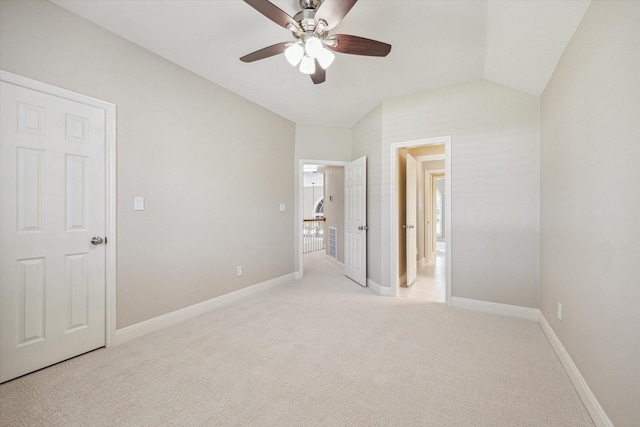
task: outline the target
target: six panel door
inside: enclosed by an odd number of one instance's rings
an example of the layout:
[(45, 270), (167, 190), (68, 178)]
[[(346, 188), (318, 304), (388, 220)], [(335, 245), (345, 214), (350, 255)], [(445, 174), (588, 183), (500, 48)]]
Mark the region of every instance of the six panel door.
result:
[(90, 243), (93, 236), (105, 237), (106, 202), (105, 195), (105, 111), (99, 108), (3, 82), (1, 86), (0, 185), (0, 383), (105, 345), (105, 246)]
[(362, 157), (350, 163), (345, 166), (345, 266), (344, 270), (346, 276), (363, 286), (367, 286), (366, 266), (367, 254), (367, 238), (366, 183), (366, 157)]

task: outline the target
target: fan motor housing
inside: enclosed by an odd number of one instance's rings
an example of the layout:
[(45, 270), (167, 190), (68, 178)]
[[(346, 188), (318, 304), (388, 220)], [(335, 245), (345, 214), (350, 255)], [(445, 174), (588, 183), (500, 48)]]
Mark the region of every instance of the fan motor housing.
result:
[(318, 8), (322, 2), (322, 0), (300, 0), (299, 2), (301, 9), (306, 10), (310, 9), (314, 10)]
[(304, 9), (296, 14), (293, 18), (299, 23), (301, 28), (306, 32), (314, 32), (316, 24), (314, 18), (317, 10), (311, 9)]

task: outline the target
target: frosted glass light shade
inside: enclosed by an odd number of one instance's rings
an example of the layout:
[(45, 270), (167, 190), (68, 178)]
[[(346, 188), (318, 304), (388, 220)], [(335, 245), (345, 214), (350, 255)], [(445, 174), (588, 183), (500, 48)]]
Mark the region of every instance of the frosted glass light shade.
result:
[(306, 40), (304, 49), (305, 49), (307, 55), (311, 58), (317, 58), (323, 49), (322, 43), (320, 39), (314, 36), (311, 36)]
[(314, 59), (313, 59), (308, 56), (304, 56), (301, 61), (300, 64), (300, 72), (304, 73), (305, 74), (314, 74), (315, 72), (315, 63)]
[(304, 55), (304, 48), (299, 44), (293, 44), (285, 49), (285, 56), (288, 62), (293, 66), (295, 66), (299, 64), (301, 60)]
[(335, 59), (335, 55), (329, 50), (325, 48), (323, 48), (320, 53), (317, 59), (321, 67), (326, 70), (332, 63)]

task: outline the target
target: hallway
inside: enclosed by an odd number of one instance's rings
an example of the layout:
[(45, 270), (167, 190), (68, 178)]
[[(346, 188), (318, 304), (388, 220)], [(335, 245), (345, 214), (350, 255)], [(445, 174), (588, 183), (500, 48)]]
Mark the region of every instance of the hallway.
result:
[(402, 286), (399, 287), (399, 296), (406, 298), (422, 299), (434, 302), (444, 303), (446, 298), (445, 293), (446, 268), (445, 255), (446, 247), (445, 242), (437, 242), (436, 257), (430, 260), (424, 260), (418, 264), (417, 277), (410, 287)]

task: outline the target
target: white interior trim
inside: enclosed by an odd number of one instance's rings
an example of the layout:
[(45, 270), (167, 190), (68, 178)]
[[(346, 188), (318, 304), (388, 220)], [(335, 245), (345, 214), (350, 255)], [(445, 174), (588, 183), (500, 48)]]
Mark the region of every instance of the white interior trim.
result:
[(304, 187), (304, 164), (309, 164), (329, 166), (336, 166), (343, 167), (350, 163), (346, 161), (319, 160), (299, 159), (297, 169), (298, 184), (296, 187), (296, 195), (298, 203), (296, 219), (297, 224), (296, 225), (297, 236), (294, 234), (297, 244), (293, 243), (296, 249), (297, 263), (298, 269), (295, 273), (295, 279), (302, 279), (304, 275), (303, 234), (304, 206)]
[(539, 322), (540, 326), (561, 362), (582, 401), (595, 424), (599, 427), (614, 427), (614, 425), (608, 417), (582, 375), (559, 339), (542, 313), (541, 311), (539, 314)]
[(368, 278), (367, 279), (366, 284), (367, 282), (367, 287), (377, 294), (380, 295), (382, 295), (382, 290), (380, 285), (376, 282)]
[(457, 297), (453, 297), (451, 302), (453, 307), (466, 309), (488, 313), (501, 315), (529, 320), (538, 321), (540, 311), (536, 308), (532, 308), (484, 301)]
[(595, 425), (599, 427), (614, 427), (614, 425), (607, 415), (577, 367), (546, 319), (539, 309), (495, 303), (457, 297), (453, 297), (451, 306), (460, 308), (513, 317), (535, 321), (539, 323), (542, 330), (555, 352)]
[(431, 155), (426, 155), (414, 156), (414, 158), (418, 161), (430, 161), (443, 160), (446, 158), (446, 154), (429, 154)]
[(391, 288), (392, 296), (398, 296), (399, 292), (398, 261), (399, 263), (398, 244), (398, 234), (392, 230), (397, 230), (398, 218), (397, 185), (397, 171), (398, 149), (403, 148), (410, 148), (419, 146), (445, 144), (445, 217), (446, 251), (445, 258), (446, 266), (445, 301), (447, 305), (451, 305), (451, 255), (452, 251), (451, 218), (451, 182), (452, 178), (451, 173), (452, 169), (451, 154), (451, 136), (440, 137), (394, 143), (390, 145), (391, 154), (390, 175), (390, 204), (391, 208), (390, 217), (390, 227), (391, 263), (390, 268)]
[(113, 344), (116, 328), (116, 202), (116, 108), (114, 104), (15, 74), (0, 69), (0, 81), (40, 92), (61, 98), (91, 106), (104, 110), (105, 114), (105, 156), (106, 162), (105, 169), (107, 177), (105, 181), (106, 189), (106, 236), (108, 242), (105, 247), (106, 262), (105, 271), (105, 345), (108, 347)]
[(367, 287), (369, 288), (377, 294), (383, 296), (395, 296), (392, 289), (389, 287), (385, 287), (380, 285), (376, 282), (372, 280), (367, 278)]
[(264, 291), (291, 281), (295, 278), (294, 272), (289, 274), (237, 290), (190, 306), (117, 330), (115, 334), (114, 344), (119, 345), (145, 335), (174, 325), (196, 317), (203, 314), (229, 306), (249, 297)]

